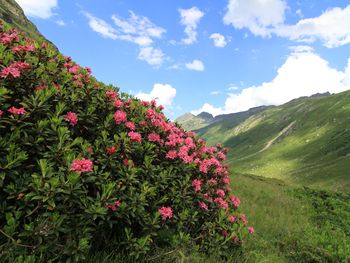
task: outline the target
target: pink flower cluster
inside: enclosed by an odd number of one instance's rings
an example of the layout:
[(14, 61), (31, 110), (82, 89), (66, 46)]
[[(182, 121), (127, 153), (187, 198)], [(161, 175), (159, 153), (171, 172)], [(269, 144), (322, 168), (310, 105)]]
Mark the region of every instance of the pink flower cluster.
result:
[(22, 46), (18, 45), (20, 46), (16, 46), (11, 49), (12, 51), (12, 52), (16, 53), (21, 52), (33, 52), (35, 49), (34, 45), (30, 44), (29, 44)]
[(126, 112), (122, 111), (123, 110), (119, 110), (115, 112), (114, 115), (114, 119), (117, 125), (119, 124), (127, 121), (127, 116)]
[(120, 200), (116, 200), (114, 203), (110, 204), (106, 204), (105, 206), (107, 209), (111, 209), (113, 212), (117, 210), (120, 206), (121, 205), (121, 201)]
[(17, 108), (13, 106), (8, 110), (8, 111), (14, 115), (23, 115), (27, 113), (25, 109), (23, 108), (25, 107)]
[(203, 180), (196, 179), (192, 181), (192, 186), (194, 187), (194, 191), (196, 192), (201, 191), (201, 186), (203, 182), (201, 181)]
[(141, 143), (142, 137), (141, 139), (141, 134), (136, 132), (131, 131), (131, 132), (128, 133), (128, 135), (131, 140), (131, 141)]
[(65, 116), (65, 120), (72, 126), (75, 126), (78, 122), (78, 117), (76, 113), (72, 112), (68, 112)]
[(108, 147), (107, 146), (106, 151), (108, 155), (113, 155), (116, 151), (116, 147), (114, 146), (110, 146), (112, 147)]
[(238, 197), (234, 196), (230, 196), (230, 200), (231, 202), (235, 207), (239, 207), (240, 203), (240, 199)]
[(106, 91), (105, 95), (107, 95), (105, 96), (111, 99), (116, 99), (118, 97), (118, 93), (114, 91)]
[(30, 65), (26, 62), (15, 62), (10, 65), (11, 66), (5, 67), (1, 70), (0, 75), (2, 78), (6, 78), (11, 75), (13, 78), (17, 78), (20, 77), (21, 73), (21, 71), (26, 69), (30, 69)]
[(91, 160), (83, 158), (83, 159), (78, 160), (80, 159), (73, 160), (72, 164), (70, 168), (71, 171), (74, 171), (80, 173), (91, 172), (93, 168), (93, 162)]
[(19, 40), (19, 37), (16, 30), (14, 28), (9, 34), (5, 33), (0, 33), (0, 43), (4, 44), (5, 45), (9, 45), (13, 43), (14, 42)]
[(159, 212), (161, 216), (163, 221), (164, 221), (173, 217), (173, 212), (171, 207), (167, 207), (163, 206), (164, 207), (159, 208), (158, 212)]

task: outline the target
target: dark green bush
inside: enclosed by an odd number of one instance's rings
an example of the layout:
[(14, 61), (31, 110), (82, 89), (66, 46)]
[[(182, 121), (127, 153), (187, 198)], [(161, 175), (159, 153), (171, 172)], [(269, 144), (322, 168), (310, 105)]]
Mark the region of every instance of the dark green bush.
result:
[(82, 68), (46, 44), (34, 42), (15, 30), (1, 24), (0, 40), (0, 254), (2, 258), (23, 258), (26, 254), (38, 259), (55, 261), (68, 260), (83, 260), (88, 253), (105, 249), (114, 250), (136, 259), (143, 255), (152, 254), (152, 247), (173, 246), (188, 242), (195, 243), (203, 252), (214, 251), (222, 254), (227, 248), (241, 245), (242, 234), (247, 232), (245, 216), (238, 213), (239, 199), (229, 195), (227, 167), (223, 165), (225, 150), (220, 147), (206, 147), (204, 142), (196, 138), (194, 133), (186, 132), (175, 124), (168, 121), (154, 101), (150, 102), (140, 101), (125, 94), (118, 94), (118, 88), (104, 85), (91, 77), (89, 68)]

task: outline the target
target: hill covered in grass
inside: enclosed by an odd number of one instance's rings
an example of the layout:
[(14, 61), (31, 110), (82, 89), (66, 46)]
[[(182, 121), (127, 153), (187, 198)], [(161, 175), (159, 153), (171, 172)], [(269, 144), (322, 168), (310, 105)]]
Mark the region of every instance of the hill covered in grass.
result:
[[(11, 26), (16, 28), (24, 32), (30, 37), (37, 40), (41, 39), (46, 41), (49, 42), (38, 30), (36, 26), (28, 19), (27, 18), (24, 13), (20, 6), (17, 4), (15, 0), (0, 0), (0, 19), (1, 19), (11, 25)], [(53, 45), (51, 42), (49, 44)]]
[(197, 130), (198, 134), (210, 144), (214, 144), (219, 140), (223, 141), (224, 145), (231, 150), (227, 161), (234, 166), (236, 171), (261, 176), (280, 179), (287, 182), (321, 188), (345, 191), (350, 191), (350, 90), (341, 93), (328, 96), (314, 96), (307, 98), (299, 98), (283, 105), (262, 111), (243, 119), (227, 118)]

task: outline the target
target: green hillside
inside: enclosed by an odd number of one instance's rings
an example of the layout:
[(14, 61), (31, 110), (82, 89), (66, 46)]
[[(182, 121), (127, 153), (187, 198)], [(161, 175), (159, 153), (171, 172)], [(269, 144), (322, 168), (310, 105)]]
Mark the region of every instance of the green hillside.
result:
[(222, 121), (214, 123), (197, 131), (200, 137), (207, 140), (210, 145), (222, 140), (225, 146), (230, 148), (228, 159), (236, 171), (267, 177), (281, 179), (287, 182), (315, 187), (349, 192), (350, 182), (350, 90), (342, 93), (329, 96), (305, 98), (294, 100), (281, 106), (269, 109), (253, 115), (246, 119), (239, 120), (226, 118)]
[(35, 25), (29, 20), (28, 20), (20, 6), (17, 4), (15, 0), (0, 0), (0, 18), (9, 24), (13, 27), (19, 29), (27, 34), (32, 38), (37, 40), (44, 39), (44, 40), (49, 42), (57, 49), (53, 44), (49, 41), (40, 33)]

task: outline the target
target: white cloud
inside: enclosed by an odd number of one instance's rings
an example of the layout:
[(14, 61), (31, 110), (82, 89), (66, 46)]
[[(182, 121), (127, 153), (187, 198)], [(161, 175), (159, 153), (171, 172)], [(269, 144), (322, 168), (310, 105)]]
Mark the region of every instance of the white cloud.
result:
[(313, 42), (319, 39), (327, 48), (332, 48), (344, 45), (350, 43), (350, 5), (343, 9), (338, 7), (329, 9), (319, 16), (314, 18), (308, 18), (300, 20), (297, 24), (293, 25), (288, 25), (280, 26), (272, 31), (279, 36), (286, 37), (292, 40), (302, 42)]
[(112, 15), (112, 19), (116, 27), (112, 26), (105, 21), (94, 16), (86, 12), (82, 12), (89, 20), (89, 26), (96, 32), (106, 38), (109, 38), (115, 40), (121, 40), (131, 42), (137, 44), (140, 48), (137, 59), (145, 61), (150, 65), (157, 66), (161, 65), (165, 59), (165, 55), (161, 49), (152, 46), (154, 39), (160, 39), (166, 30), (153, 24), (147, 17), (137, 15), (133, 12), (129, 10), (130, 17), (127, 19), (120, 18), (115, 15)]
[(289, 49), (295, 53), (309, 52), (313, 52), (315, 50), (311, 47), (306, 45), (299, 45), (297, 46), (290, 46)]
[(297, 9), (299, 10), (296, 10), (296, 15), (300, 16), (298, 17), (303, 17), (303, 13), (302, 13), (301, 9)]
[(112, 16), (112, 20), (113, 20), (119, 35), (120, 39), (130, 41), (135, 43), (141, 46), (148, 46), (152, 44), (154, 38), (159, 40), (166, 31), (165, 29), (156, 25), (150, 21), (147, 17), (141, 16), (136, 15), (133, 11), (129, 11), (129, 19), (124, 19), (119, 17), (115, 15)]
[(147, 47), (141, 47), (140, 50), (138, 57), (138, 59), (146, 61), (149, 64), (154, 66), (158, 66), (162, 64), (165, 58), (164, 54), (161, 49), (156, 48), (149, 46)]
[(186, 68), (190, 70), (200, 71), (204, 71), (205, 67), (202, 61), (198, 60), (193, 60), (192, 62), (188, 63), (185, 64)]
[(332, 93), (337, 93), (345, 90), (350, 89), (350, 58), (348, 64), (344, 71), (339, 71), (329, 66), (328, 62), (315, 53), (311, 49), (302, 51), (296, 51), (292, 52), (281, 67), (277, 71), (277, 75), (272, 81), (263, 83), (257, 86), (252, 86), (244, 89), (237, 93), (229, 93), (227, 98), (223, 107), (215, 107), (207, 103), (193, 113), (198, 113), (205, 110), (214, 115), (244, 111), (250, 108), (263, 105), (279, 105), (287, 102), (295, 98), (303, 96), (309, 96), (316, 93), (323, 93), (328, 91)]
[(220, 93), (220, 91), (213, 91), (209, 93), (212, 95), (219, 95)]
[(237, 29), (248, 28), (254, 35), (263, 36), (270, 36), (270, 29), (275, 27), (283, 23), (285, 18), (285, 11), (287, 8), (287, 3), (283, 0), (229, 0), (229, 3), (227, 7), (227, 11), (223, 19), (224, 23), (228, 25), (230, 24)]
[(182, 43), (188, 45), (192, 44), (192, 43), (196, 42), (197, 38), (197, 34), (196, 29), (200, 20), (204, 15), (204, 13), (194, 6), (195, 7), (193, 7), (189, 9), (179, 9), (180, 14), (181, 18), (181, 24), (185, 26), (185, 33), (187, 36), (187, 38), (182, 39)]
[(92, 30), (98, 33), (103, 37), (106, 38), (110, 38), (114, 40), (116, 40), (118, 37), (116, 30), (106, 22), (103, 20), (93, 16), (90, 14), (86, 12), (83, 12), (83, 13), (89, 20), (88, 24)]
[(172, 87), (172, 86), (168, 84), (163, 84), (157, 83), (155, 84), (154, 84), (153, 88), (150, 93), (144, 93), (140, 92), (137, 94), (135, 96), (142, 100), (151, 101), (149, 100), (156, 99), (158, 103), (158, 104), (163, 105), (166, 109), (172, 106), (174, 98), (175, 98), (176, 94), (176, 89)]
[(59, 19), (60, 20), (56, 20), (56, 24), (60, 26), (66, 26), (66, 24), (63, 20)]
[[(318, 40), (322, 42), (324, 46), (331, 48), (338, 47), (350, 43), (350, 5), (344, 8), (337, 7), (328, 9), (319, 16), (311, 18), (306, 18), (299, 20), (296, 24), (292, 25), (285, 24), (285, 12), (288, 7), (285, 0), (229, 0), (226, 13), (223, 19), (224, 23), (232, 26), (237, 29), (241, 29), (246, 28), (253, 34), (257, 36), (267, 37), (273, 34), (278, 36), (287, 38), (293, 41), (310, 43)], [(301, 10), (296, 11), (296, 15), (303, 16)]]
[(58, 4), (58, 0), (16, 0), (16, 1), (21, 7), (26, 15), (33, 17), (36, 17), (44, 19), (50, 18), (54, 14), (53, 11), (57, 6)]
[(214, 43), (215, 46), (218, 47), (224, 47), (228, 44), (227, 43), (225, 39), (225, 36), (222, 35), (218, 33), (214, 33), (210, 35), (210, 39), (213, 39)]

